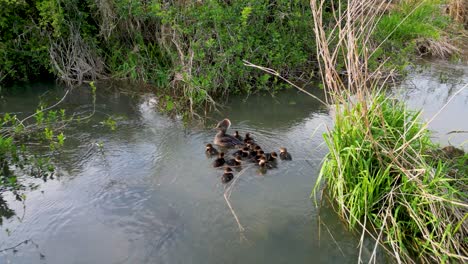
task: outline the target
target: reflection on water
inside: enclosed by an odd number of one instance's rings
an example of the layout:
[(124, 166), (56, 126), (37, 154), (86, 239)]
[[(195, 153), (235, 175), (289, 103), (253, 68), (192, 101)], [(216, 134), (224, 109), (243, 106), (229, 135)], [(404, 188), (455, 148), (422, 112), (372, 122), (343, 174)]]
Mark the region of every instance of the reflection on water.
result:
[[(320, 208), (320, 219), (325, 225), (318, 225), (319, 213), (309, 196), (318, 174), (320, 162), (326, 152), (321, 135), (332, 120), (326, 109), (313, 99), (290, 89), (273, 97), (259, 95), (246, 98), (231, 98), (231, 103), (210, 117), (205, 127), (195, 126), (188, 127), (155, 111), (156, 99), (150, 96), (132, 97), (110, 92), (99, 94), (93, 122), (79, 124), (69, 129), (66, 147), (57, 160), (61, 176), (58, 180), (44, 182), (41, 188), (27, 194), (26, 209), (23, 221), (7, 220), (2, 227), (11, 231), (0, 233), (0, 249), (10, 247), (28, 239), (35, 242), (21, 245), (17, 252), (5, 251), (0, 253), (0, 263), (299, 263), (356, 263), (358, 238), (348, 232), (329, 206)], [(249, 168), (239, 177), (231, 197), (231, 202), (245, 230), (247, 241), (241, 240), (237, 225), (223, 198), (225, 187), (219, 180), (223, 170), (211, 168), (211, 160), (204, 156), (204, 144), (211, 142), (215, 133), (212, 129), (216, 121), (228, 116), (233, 123), (232, 130), (251, 133), (264, 149), (277, 151), (280, 146), (286, 146), (295, 159), (290, 162), (280, 162), (278, 168), (259, 176), (255, 168)], [(445, 72), (460, 74), (441, 84), (435, 67), (411, 76), (414, 87), (409, 80), (399, 94), (413, 107), (424, 107), (424, 117), (431, 116), (459, 86), (454, 79), (467, 81), (466, 68), (451, 67)], [(431, 123), (431, 128), (438, 131), (438, 136), (452, 130), (468, 130), (465, 123), (451, 111), (466, 114), (468, 95), (462, 91), (453, 101), (457, 105), (446, 107), (446, 117)], [(0, 111), (32, 111), (31, 107), (37, 104), (37, 93), (30, 92), (26, 95), (12, 95), (0, 105)], [(89, 92), (77, 89), (67, 101), (67, 107), (84, 111), (91, 109)], [(114, 132), (100, 124), (109, 114), (126, 116), (118, 121), (118, 129)], [(15, 210), (22, 213), (22, 206), (6, 196)], [(441, 138), (453, 142), (455, 138)]]
[[(412, 73), (395, 94), (401, 98), (413, 109), (422, 109), (422, 116), (426, 122), (431, 120), (429, 127), (434, 133), (434, 140), (443, 145), (451, 144), (457, 146), (465, 142), (463, 147), (468, 151), (468, 146), (466, 142), (468, 138), (468, 101), (468, 66), (464, 65), (454, 65), (441, 61), (436, 63), (430, 62), (421, 64), (420, 69)], [(465, 133), (449, 133), (454, 131), (465, 131)]]

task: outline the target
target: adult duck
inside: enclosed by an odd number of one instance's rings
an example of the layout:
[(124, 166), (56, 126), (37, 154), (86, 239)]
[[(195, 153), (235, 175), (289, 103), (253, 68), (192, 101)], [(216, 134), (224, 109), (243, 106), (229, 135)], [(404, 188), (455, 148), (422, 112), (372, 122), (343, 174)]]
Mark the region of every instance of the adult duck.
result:
[(214, 138), (214, 144), (224, 147), (233, 147), (244, 144), (244, 143), (232, 135), (226, 134), (227, 128), (228, 130), (231, 125), (231, 121), (230, 120), (226, 118), (218, 123), (216, 127), (214, 128), (218, 130), (218, 131)]

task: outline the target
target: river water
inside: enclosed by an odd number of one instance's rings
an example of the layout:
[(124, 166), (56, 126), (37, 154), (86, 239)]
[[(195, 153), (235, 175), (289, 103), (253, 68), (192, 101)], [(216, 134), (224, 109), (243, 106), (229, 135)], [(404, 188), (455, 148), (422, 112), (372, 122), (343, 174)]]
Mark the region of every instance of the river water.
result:
[[(12, 250), (0, 251), (0, 263), (357, 263), (359, 235), (349, 233), (334, 212), (327, 205), (317, 209), (310, 195), (318, 174), (321, 161), (327, 151), (321, 136), (333, 122), (326, 108), (312, 98), (291, 89), (273, 96), (267, 95), (253, 95), (249, 97), (231, 97), (227, 105), (209, 116), (205, 125), (184, 125), (179, 119), (170, 118), (156, 111), (157, 100), (150, 95), (136, 96), (121, 93), (114, 89), (98, 86), (96, 112), (91, 121), (75, 125), (67, 131), (66, 145), (55, 160), (60, 176), (42, 183), (39, 189), (28, 192), (25, 207), (6, 194), (11, 207), (15, 209), (20, 220), (16, 217), (4, 220), (0, 233), (0, 250), (28, 241)], [(468, 80), (468, 67), (438, 63), (416, 69), (394, 94), (407, 102), (412, 109), (423, 108), (423, 119), (430, 120), (454, 93), (458, 93), (430, 124), (430, 129), (434, 130), (434, 139), (442, 144), (460, 145), (466, 140), (467, 134), (447, 132), (458, 130), (468, 130), (468, 89), (457, 92)], [(204, 155), (204, 144), (212, 142), (215, 133), (212, 129), (216, 121), (228, 116), (233, 124), (231, 130), (238, 130), (242, 133), (249, 132), (264, 149), (278, 152), (279, 146), (287, 147), (294, 161), (279, 163), (277, 168), (262, 174), (253, 166), (245, 166), (234, 186), (229, 200), (245, 231), (240, 233), (236, 221), (223, 196), (226, 186), (219, 181), (222, 171), (211, 167), (211, 160)], [(1, 99), (0, 113), (7, 111), (22, 114), (33, 110), (38, 103), (38, 96), (48, 90), (47, 96), (60, 98), (61, 88), (37, 83), (28, 86), (25, 91)], [(77, 111), (89, 111), (93, 109), (91, 96), (88, 90), (82, 89), (72, 93), (65, 102), (66, 107)], [(116, 131), (100, 123), (112, 114), (117, 120)], [(320, 89), (313, 89), (316, 95), (322, 97)]]

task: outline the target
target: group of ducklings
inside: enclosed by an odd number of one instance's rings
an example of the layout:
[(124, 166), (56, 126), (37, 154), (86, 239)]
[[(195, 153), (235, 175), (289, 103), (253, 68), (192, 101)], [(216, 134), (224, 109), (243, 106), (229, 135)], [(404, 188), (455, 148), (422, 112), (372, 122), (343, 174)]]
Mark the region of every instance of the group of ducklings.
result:
[(231, 123), (229, 119), (224, 119), (218, 123), (216, 128), (218, 132), (214, 140), (215, 144), (225, 148), (230, 148), (234, 147), (238, 149), (233, 154), (233, 158), (229, 159), (225, 159), (225, 153), (216, 149), (212, 144), (207, 144), (205, 151), (208, 157), (217, 156), (212, 165), (216, 168), (224, 166), (224, 172), (221, 178), (222, 183), (229, 183), (234, 177), (232, 167), (239, 168), (245, 161), (253, 163), (260, 167), (263, 171), (276, 167), (278, 156), (282, 160), (292, 160), (290, 153), (288, 153), (287, 149), (283, 147), (279, 148), (281, 154), (277, 155), (275, 151), (267, 153), (256, 143), (249, 133), (246, 133), (244, 139), (236, 130), (234, 136), (226, 134), (226, 130), (230, 127)]

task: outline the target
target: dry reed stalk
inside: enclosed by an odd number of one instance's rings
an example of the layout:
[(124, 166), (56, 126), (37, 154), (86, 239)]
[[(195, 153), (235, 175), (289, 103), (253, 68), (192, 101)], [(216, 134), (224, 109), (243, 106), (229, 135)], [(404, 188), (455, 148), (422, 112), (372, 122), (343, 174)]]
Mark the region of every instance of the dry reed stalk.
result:
[(447, 13), (457, 22), (463, 24), (467, 29), (468, 27), (468, 2), (465, 0), (450, 0), (447, 7)]
[(428, 38), (418, 39), (416, 42), (418, 51), (421, 56), (428, 55), (428, 54), (435, 57), (447, 59), (456, 54), (460, 54), (461, 50), (452, 44), (450, 42), (446, 37), (442, 37), (441, 39), (435, 40)]

